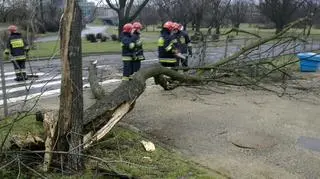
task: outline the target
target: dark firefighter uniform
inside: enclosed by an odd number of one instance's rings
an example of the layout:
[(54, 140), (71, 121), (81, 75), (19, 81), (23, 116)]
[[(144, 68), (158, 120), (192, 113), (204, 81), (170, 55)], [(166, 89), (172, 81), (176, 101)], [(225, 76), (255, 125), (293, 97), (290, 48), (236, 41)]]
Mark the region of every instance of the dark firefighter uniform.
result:
[(123, 70), (123, 75), (122, 80), (126, 80), (125, 81), (130, 79), (132, 74), (137, 71), (140, 67), (140, 61), (137, 61), (136, 58), (136, 49), (135, 51), (136, 46), (135, 41), (136, 43), (135, 38), (131, 33), (125, 32), (123, 32), (121, 40), (122, 52)]
[(176, 42), (176, 37), (171, 35), (169, 30), (164, 28), (161, 32), (160, 39), (159, 37), (158, 44), (158, 56), (160, 64), (165, 67), (176, 67), (177, 63), (177, 61), (175, 55), (177, 52), (177, 50), (175, 46), (174, 45)]
[[(183, 30), (179, 30), (175, 35), (176, 40), (177, 40), (175, 44), (174, 44), (177, 49), (185, 56), (185, 59), (177, 59), (182, 61), (181, 62), (182, 67), (187, 67), (188, 65), (188, 56), (192, 56), (192, 47), (190, 38), (187, 32)], [(177, 61), (177, 65), (179, 65), (179, 61)]]
[(5, 49), (4, 54), (5, 59), (9, 59), (9, 55), (11, 54), (11, 60), (14, 66), (16, 77), (16, 81), (26, 80), (27, 78), (25, 67), (25, 62), (27, 59), (27, 57), (29, 49), (27, 44), (23, 39), (21, 34), (17, 32), (12, 32), (9, 37), (7, 44), (7, 48)]
[(140, 62), (144, 60), (145, 60), (143, 48), (143, 44), (140, 38), (140, 33), (138, 32), (136, 32), (132, 35), (134, 36), (135, 46), (136, 44), (135, 50), (136, 60), (140, 61)]

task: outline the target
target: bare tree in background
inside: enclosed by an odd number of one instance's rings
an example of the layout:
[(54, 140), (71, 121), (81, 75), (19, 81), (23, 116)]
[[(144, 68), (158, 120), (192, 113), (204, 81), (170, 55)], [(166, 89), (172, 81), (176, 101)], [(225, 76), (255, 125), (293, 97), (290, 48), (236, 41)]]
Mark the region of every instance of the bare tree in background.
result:
[(33, 26), (33, 32), (41, 33), (50, 32), (57, 32), (59, 29), (59, 22), (62, 12), (63, 11), (52, 2), (54, 1), (24, 0), (8, 0), (0, 3), (0, 22), (13, 23), (19, 26), (24, 30), (27, 30), (29, 26)]
[(249, 2), (244, 0), (234, 0), (231, 4), (228, 13), (228, 18), (229, 18), (231, 22), (233, 27), (238, 28), (239, 28), (240, 24), (244, 22), (246, 19), (247, 11), (249, 7)]
[(213, 27), (215, 27), (215, 34), (220, 34), (220, 31), (222, 24), (226, 17), (230, 8), (231, 0), (213, 0), (208, 4), (210, 7), (210, 9), (208, 15), (209, 17), (209, 32), (211, 32), (210, 29)]
[[(112, 0), (106, 0), (107, 3), (110, 8), (117, 12), (119, 21), (118, 28), (118, 35), (120, 36), (123, 25), (134, 20), (139, 14), (149, 1), (150, 0), (141, 0), (137, 2), (138, 1), (130, 0), (118, 0), (114, 1), (117, 2), (114, 4)], [(133, 6), (135, 6), (136, 7), (134, 11)]]
[(191, 22), (192, 18), (192, 4), (191, 6), (192, 1), (190, 0), (153, 0), (152, 3), (156, 8), (159, 16), (162, 22), (169, 20), (178, 22), (182, 24), (186, 27), (189, 22)]
[(194, 27), (196, 32), (200, 32), (201, 25), (204, 19), (205, 12), (210, 9), (207, 8), (210, 8), (209, 5), (211, 1), (209, 0), (202, 0), (194, 1), (190, 0), (189, 9), (190, 12), (192, 17), (193, 29)]
[(286, 25), (292, 20), (294, 13), (307, 1), (305, 0), (260, 0), (259, 3), (258, 7), (260, 11), (263, 15), (267, 17), (275, 24), (276, 28), (276, 33), (280, 32), (284, 27)]
[[(160, 20), (160, 19), (157, 13), (154, 13), (157, 11), (156, 7), (151, 5), (147, 5), (141, 12), (138, 18), (141, 22), (142, 23), (145, 25), (146, 29), (147, 30), (148, 30), (147, 26), (150, 25), (155, 25), (152, 27), (156, 27), (154, 26), (157, 25)], [(154, 28), (152, 29), (155, 30)]]

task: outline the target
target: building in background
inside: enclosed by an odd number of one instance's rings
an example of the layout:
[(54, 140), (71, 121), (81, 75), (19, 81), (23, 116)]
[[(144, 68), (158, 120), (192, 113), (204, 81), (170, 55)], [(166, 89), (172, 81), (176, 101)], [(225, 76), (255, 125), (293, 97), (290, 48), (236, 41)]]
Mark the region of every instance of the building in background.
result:
[(94, 20), (94, 15), (95, 9), (96, 7), (94, 2), (89, 2), (86, 0), (79, 0), (78, 2), (80, 7), (82, 11), (83, 18), (86, 23), (90, 22)]
[[(90, 22), (94, 19), (94, 15), (95, 7), (96, 7), (94, 2), (89, 2), (86, 0), (79, 0), (78, 2), (82, 12), (84, 22), (86, 23)], [(45, 0), (45, 2), (49, 3), (53, 3), (55, 6), (60, 8), (64, 8), (64, 4), (66, 0)]]
[(103, 24), (113, 25), (117, 25), (118, 23), (118, 15), (114, 10), (110, 8), (105, 6), (100, 6), (102, 7), (96, 7), (95, 15), (95, 19), (96, 18), (100, 20), (102, 20)]

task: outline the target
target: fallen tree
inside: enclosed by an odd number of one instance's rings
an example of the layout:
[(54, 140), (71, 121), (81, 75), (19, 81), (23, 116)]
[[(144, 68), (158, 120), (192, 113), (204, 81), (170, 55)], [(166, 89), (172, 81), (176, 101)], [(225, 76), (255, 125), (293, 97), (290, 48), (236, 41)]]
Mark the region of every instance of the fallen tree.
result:
[[(84, 111), (83, 124), (83, 133), (84, 137), (82, 145), (75, 147), (84, 147), (84, 149), (88, 149), (91, 145), (101, 139), (128, 113), (133, 109), (136, 101), (146, 88), (146, 80), (150, 78), (154, 78), (156, 83), (161, 86), (167, 91), (175, 87), (170, 82), (177, 81), (181, 84), (202, 85), (210, 81), (214, 81), (229, 84), (228, 80), (222, 80), (222, 79), (234, 77), (246, 81), (248, 85), (253, 85), (258, 86), (259, 80), (250, 78), (250, 76), (246, 70), (247, 69), (253, 66), (255, 67), (266, 68), (266, 72), (263, 73), (263, 75), (277, 71), (283, 74), (288, 75), (281, 69), (293, 62), (278, 66), (271, 61), (264, 61), (254, 62), (250, 61), (245, 63), (234, 63), (238, 57), (247, 55), (250, 51), (258, 46), (269, 42), (278, 38), (282, 38), (285, 33), (294, 26), (303, 22), (310, 18), (303, 18), (292, 23), (281, 32), (271, 37), (264, 38), (260, 38), (256, 41), (248, 45), (229, 57), (221, 60), (217, 63), (203, 67), (189, 68), (179, 68), (175, 70), (170, 69), (157, 65), (141, 69), (139, 72), (135, 73), (132, 80), (123, 82), (114, 90), (110, 93), (106, 94), (99, 84), (96, 75), (95, 63), (91, 64), (89, 72), (89, 80), (92, 91), (97, 99), (96, 103), (91, 106)], [(55, 115), (52, 115), (52, 112), (44, 112), (45, 114), (44, 124), (46, 131), (46, 150), (49, 154), (54, 149), (55, 141), (58, 140), (58, 133), (59, 131), (56, 124), (57, 120)], [(201, 75), (192, 76), (181, 74), (177, 71), (175, 71), (180, 69), (189, 70), (197, 70)], [(45, 157), (45, 168), (47, 169), (51, 162), (51, 155)], [(268, 68), (265, 66), (270, 66), (273, 68)], [(208, 74), (204, 75), (205, 72), (209, 72)], [(240, 67), (244, 70), (240, 71)], [(260, 75), (258, 79), (261, 79)]]

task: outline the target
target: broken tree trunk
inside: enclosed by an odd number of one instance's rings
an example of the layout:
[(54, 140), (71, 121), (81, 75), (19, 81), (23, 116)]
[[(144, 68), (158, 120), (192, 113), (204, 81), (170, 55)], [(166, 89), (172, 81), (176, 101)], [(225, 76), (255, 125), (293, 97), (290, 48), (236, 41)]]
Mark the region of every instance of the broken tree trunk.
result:
[[(204, 81), (204, 79), (190, 76), (186, 76), (175, 71), (158, 65), (155, 65), (141, 70), (134, 75), (132, 80), (123, 82), (112, 92), (110, 94), (102, 96), (101, 100), (97, 100), (95, 104), (88, 108), (84, 113), (84, 122), (83, 120), (84, 129), (83, 133), (86, 134), (82, 142), (79, 146), (83, 146), (85, 150), (93, 143), (103, 138), (115, 125), (118, 122), (133, 108), (136, 100), (144, 91), (146, 86), (146, 81), (148, 78), (155, 77), (159, 83), (165, 87), (167, 82), (163, 75), (171, 77), (171, 79), (186, 83), (199, 84)], [(45, 143), (46, 151), (44, 162), (44, 171), (48, 171), (53, 155), (50, 151), (56, 150), (55, 143), (61, 131), (60, 126), (58, 126), (58, 121), (54, 112), (50, 111), (48, 112), (44, 112), (44, 126), (46, 133), (46, 139)], [(101, 87), (98, 83), (97, 86)], [(95, 73), (90, 74), (94, 75)]]
[(162, 75), (168, 76), (175, 80), (186, 83), (200, 83), (204, 80), (198, 77), (186, 76), (181, 74), (175, 71), (166, 68), (159, 65), (156, 65), (148, 68), (142, 69), (134, 75), (132, 80), (121, 83), (118, 88), (103, 98), (87, 109), (84, 113), (84, 133), (87, 134), (84, 141), (87, 147), (92, 143), (102, 138), (111, 130), (113, 126), (127, 114), (134, 106), (136, 99), (144, 92), (146, 85), (146, 79), (153, 77), (158, 77)]
[(83, 93), (82, 88), (83, 84), (82, 77), (81, 30), (82, 25), (81, 12), (76, 0), (68, 0), (65, 5), (64, 12), (61, 24), (61, 40), (60, 44), (61, 50), (62, 72), (61, 93), (60, 98), (59, 117), (57, 126), (58, 130), (57, 143), (56, 150), (61, 151), (70, 152), (66, 160), (64, 155), (60, 155), (60, 162), (63, 170), (66, 166), (73, 171), (80, 171), (84, 168), (83, 161), (80, 154), (82, 151), (82, 146), (83, 108)]
[[(96, 101), (96, 103), (84, 111), (83, 126), (83, 132), (78, 134), (86, 134), (83, 141), (75, 141), (80, 145), (76, 148), (79, 149), (83, 146), (87, 149), (93, 143), (104, 137), (113, 127), (120, 120), (133, 108), (136, 100), (144, 91), (146, 86), (146, 80), (149, 78), (154, 77), (157, 84), (159, 84), (168, 90), (167, 82), (163, 75), (168, 76), (173, 80), (179, 81), (183, 83), (192, 84), (200, 84), (206, 80), (200, 77), (188, 76), (183, 75), (174, 70), (168, 69), (159, 65), (155, 65), (150, 67), (142, 69), (134, 75), (132, 80), (123, 82), (112, 92), (109, 94), (102, 96), (101, 99)], [(261, 39), (257, 42), (250, 44), (241, 51), (236, 53), (230, 57), (222, 60), (216, 64), (203, 67), (201, 67), (203, 71), (210, 69), (214, 69), (221, 68), (221, 65), (231, 62), (241, 55), (262, 44), (270, 41), (276, 37), (275, 36), (265, 39)], [(64, 111), (67, 118), (64, 122), (59, 119), (58, 126), (54, 133), (60, 137), (66, 134), (70, 126), (71, 117)], [(60, 106), (66, 107), (70, 107), (71, 96), (68, 103)], [(288, 31), (288, 28), (298, 23), (296, 22), (288, 26), (284, 31)], [(81, 113), (81, 110), (72, 108), (78, 113)], [(69, 44), (62, 39), (62, 44)], [(280, 32), (277, 35), (285, 33)], [(302, 22), (301, 18), (298, 22)], [(92, 75), (96, 75), (96, 73), (92, 73)], [(65, 95), (62, 90), (62, 95)], [(73, 90), (67, 89), (71, 91)]]
[(97, 69), (96, 67), (97, 61), (92, 61), (89, 67), (89, 76), (88, 78), (90, 85), (91, 90), (95, 98), (99, 100), (105, 95), (105, 92), (103, 88), (99, 85), (99, 81), (97, 77)]
[(58, 111), (48, 111), (44, 113), (43, 120), (44, 118), (43, 123), (45, 134), (45, 152), (44, 157), (43, 170), (44, 172), (48, 172), (52, 161), (52, 155), (54, 155), (50, 152), (54, 151), (55, 145), (55, 143), (57, 139), (57, 133)]

